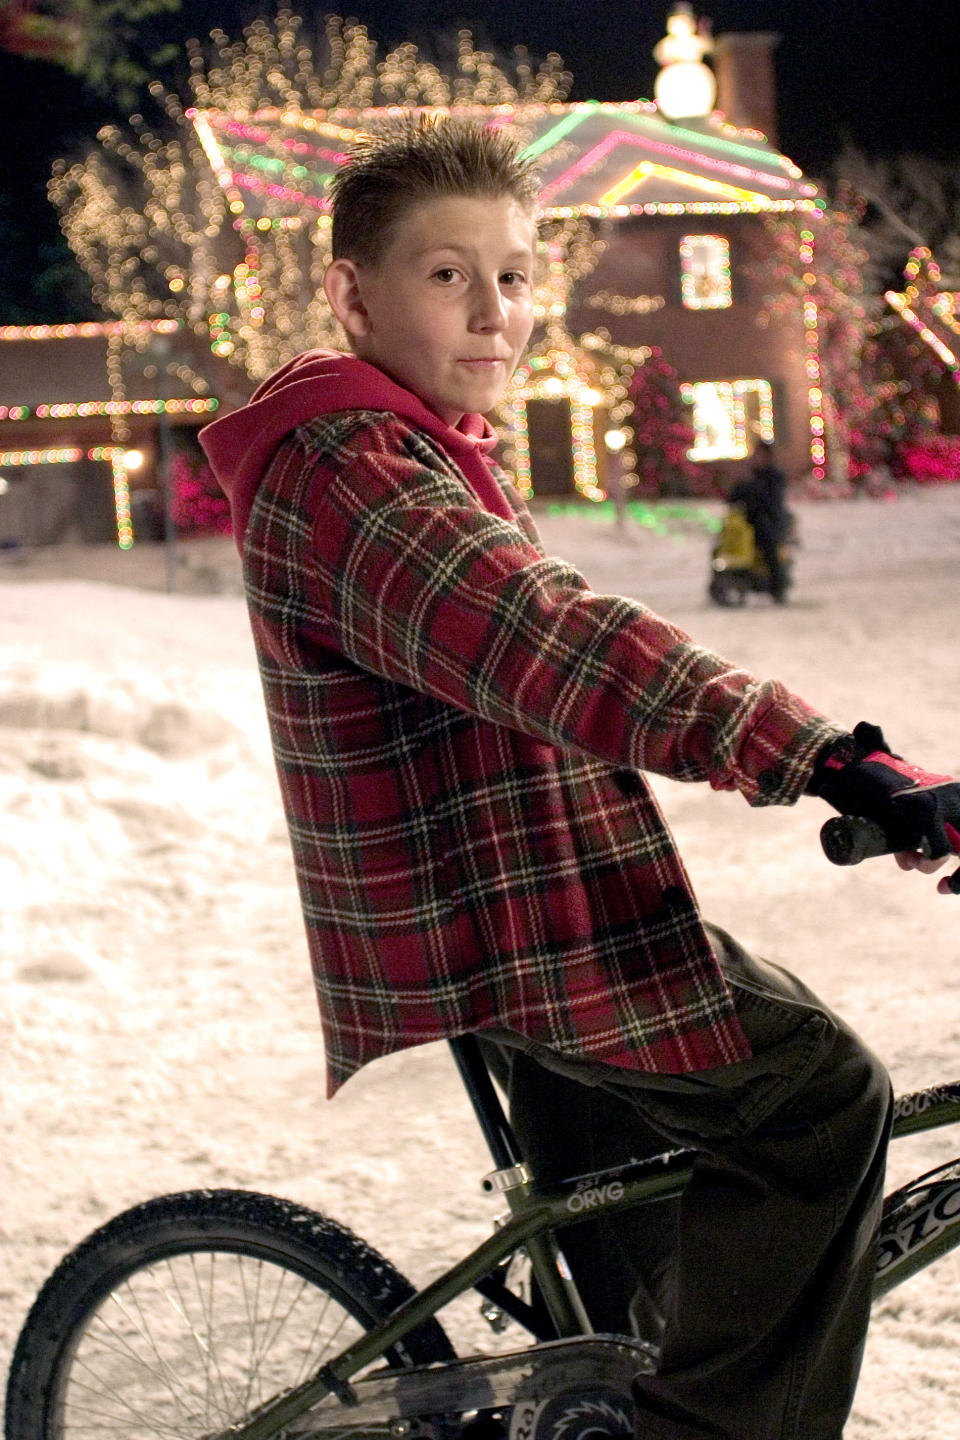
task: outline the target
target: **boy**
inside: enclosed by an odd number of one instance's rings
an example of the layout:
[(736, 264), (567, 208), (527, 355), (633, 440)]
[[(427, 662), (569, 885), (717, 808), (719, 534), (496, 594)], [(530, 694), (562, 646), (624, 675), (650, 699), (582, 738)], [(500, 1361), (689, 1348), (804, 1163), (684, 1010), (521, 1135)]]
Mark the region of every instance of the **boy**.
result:
[[(308, 353), (263, 384), (245, 409), (207, 427), (203, 443), (231, 502), (323, 1021), (331, 1093), (362, 1064), (391, 1050), (475, 1031), (508, 1056), (511, 1106), (537, 1175), (576, 1170), (584, 1154), (609, 1163), (666, 1141), (698, 1149), (695, 1175), (673, 1218), (675, 1257), (662, 1284), (663, 1337), (658, 1373), (636, 1382), (643, 1435), (668, 1440), (836, 1440), (850, 1404), (865, 1328), (891, 1096), (882, 1066), (801, 984), (704, 924), (642, 769), (741, 791), (751, 804), (791, 803), (812, 788), (840, 809), (906, 823), (903, 865), (933, 865), (919, 855), (921, 828), (938, 854), (960, 849), (960, 786), (904, 767), (869, 726), (852, 737), (777, 684), (753, 680), (631, 600), (592, 594), (575, 570), (544, 557), (528, 512), (489, 456), (496, 437), (482, 416), (502, 395), (531, 330), (535, 183), (504, 132), (453, 120), (407, 121), (363, 142), (333, 183), (333, 259), (323, 285), (353, 354)], [(622, 1252), (606, 1282), (620, 1327), (638, 1259)]]

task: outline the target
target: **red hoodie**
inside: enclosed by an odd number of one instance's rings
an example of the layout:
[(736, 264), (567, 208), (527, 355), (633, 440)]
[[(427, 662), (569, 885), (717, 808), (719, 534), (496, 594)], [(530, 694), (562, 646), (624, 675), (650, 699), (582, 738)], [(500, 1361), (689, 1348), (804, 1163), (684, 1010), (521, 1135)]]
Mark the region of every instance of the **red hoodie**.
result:
[(487, 459), (497, 444), (497, 435), (485, 418), (475, 414), (464, 415), (458, 427), (451, 427), (415, 396), (374, 366), (352, 355), (329, 350), (313, 350), (298, 356), (261, 383), (246, 406), (204, 427), (199, 438), (217, 479), (230, 501), (235, 540), (240, 549), (250, 512), (267, 465), (284, 437), (308, 420), (324, 415), (350, 410), (391, 411), (435, 439), (461, 470), (486, 509), (515, 524), (515, 518), (491, 472)]
[(487, 463), (495, 436), (480, 416), (468, 415), (454, 429), (379, 370), (353, 356), (313, 352), (293, 362), (260, 387), (249, 405), (204, 430), (203, 445), (231, 499), (249, 607), (323, 1021), (331, 1092), (364, 1062), (397, 1049), (499, 1024), (557, 1051), (631, 1069), (689, 1071), (747, 1058), (749, 1051), (682, 866), (641, 770), (739, 788), (755, 803), (792, 802), (808, 779), (813, 755), (838, 732), (779, 686), (758, 683), (627, 598), (594, 595), (576, 571), (543, 555), (530, 514)]

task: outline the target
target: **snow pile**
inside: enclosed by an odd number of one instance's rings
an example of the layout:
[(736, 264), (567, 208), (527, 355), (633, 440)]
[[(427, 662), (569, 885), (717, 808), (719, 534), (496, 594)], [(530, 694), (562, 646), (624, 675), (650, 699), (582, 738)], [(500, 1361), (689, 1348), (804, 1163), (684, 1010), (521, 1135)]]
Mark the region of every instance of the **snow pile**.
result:
[[(484, 1237), (494, 1211), (476, 1183), (489, 1166), (444, 1046), (392, 1057), (361, 1073), (332, 1105), (325, 1104), (320, 1039), (293, 878), (234, 553), (229, 540), (181, 547), (180, 594), (165, 594), (163, 550), (48, 552), (4, 559), (0, 577), (0, 790), (5, 842), (0, 855), (0, 1079), (6, 1183), (0, 1201), (5, 1263), (0, 1288), (2, 1366), (35, 1288), (62, 1252), (110, 1214), (152, 1193), (207, 1184), (266, 1189), (319, 1207), (349, 1223), (420, 1282)], [(804, 507), (795, 601), (783, 611), (758, 600), (742, 611), (720, 612), (704, 602), (710, 535), (701, 523), (678, 517), (661, 531), (560, 513), (541, 517), (548, 548), (579, 564), (596, 589), (631, 593), (667, 613), (702, 641), (760, 674), (776, 676), (844, 723), (875, 719), (910, 759), (960, 774), (960, 741), (954, 717), (960, 683), (960, 486), (904, 496), (894, 503)], [(887, 1061), (901, 1090), (960, 1076), (960, 973), (955, 962), (960, 911), (919, 876), (901, 876), (888, 861), (841, 873), (824, 863), (817, 842), (822, 806), (749, 811), (738, 798), (660, 780), (659, 790), (708, 914), (758, 951), (790, 965), (855, 1024)], [(960, 1395), (959, 1265), (950, 1258), (888, 1298), (876, 1320), (849, 1440), (954, 1440)], [(946, 1133), (906, 1141), (891, 1167), (896, 1181), (960, 1152)], [(459, 1344), (489, 1343), (473, 1301), (459, 1305), (450, 1327)]]

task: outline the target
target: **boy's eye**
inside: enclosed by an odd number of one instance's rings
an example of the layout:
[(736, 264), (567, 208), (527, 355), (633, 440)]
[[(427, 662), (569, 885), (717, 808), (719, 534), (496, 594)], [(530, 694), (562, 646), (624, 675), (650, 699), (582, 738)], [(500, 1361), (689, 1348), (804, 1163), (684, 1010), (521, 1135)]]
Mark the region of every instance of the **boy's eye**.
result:
[(457, 270), (451, 266), (445, 266), (439, 268), (433, 272), (433, 277), (442, 283), (446, 284), (450, 283), (456, 279), (458, 275)]
[(507, 271), (500, 276), (501, 283), (509, 287), (523, 286), (526, 282), (526, 276), (523, 272), (517, 271)]

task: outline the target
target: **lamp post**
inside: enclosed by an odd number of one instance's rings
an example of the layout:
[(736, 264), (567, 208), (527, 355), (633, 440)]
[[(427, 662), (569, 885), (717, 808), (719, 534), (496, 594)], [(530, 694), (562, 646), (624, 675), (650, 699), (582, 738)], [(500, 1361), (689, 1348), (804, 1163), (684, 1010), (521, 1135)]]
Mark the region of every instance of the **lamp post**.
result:
[(177, 558), (177, 532), (173, 514), (173, 490), (169, 425), (165, 407), (167, 397), (166, 368), (172, 349), (170, 339), (164, 334), (153, 334), (146, 351), (152, 362), (144, 371), (147, 378), (153, 378), (149, 372), (154, 370), (156, 378), (156, 397), (162, 407), (158, 415), (157, 433), (158, 443), (158, 471), (159, 489), (162, 503), (166, 589), (171, 593), (176, 590)]
[(606, 431), (603, 438), (605, 448), (609, 456), (609, 477), (608, 490), (613, 498), (617, 527), (625, 527), (627, 515), (627, 497), (622, 458), (622, 454), (627, 442), (627, 434), (622, 428), (616, 427)]

